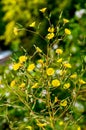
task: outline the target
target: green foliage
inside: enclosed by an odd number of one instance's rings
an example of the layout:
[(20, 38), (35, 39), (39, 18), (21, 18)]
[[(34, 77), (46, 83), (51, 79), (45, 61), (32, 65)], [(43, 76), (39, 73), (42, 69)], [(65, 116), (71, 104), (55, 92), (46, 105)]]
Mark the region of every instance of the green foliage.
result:
[[(71, 1), (65, 0), (59, 0), (61, 1), (54, 0), (54, 2), (51, 0), (46, 0), (48, 1), (42, 0), (43, 1), (36, 0), (30, 1), (32, 0), (16, 0), (18, 1), (12, 0), (13, 1), (7, 0), (1, 0), (0, 4), (1, 8), (0, 7), (1, 12), (1, 16), (0, 14), (1, 20), (0, 27), (2, 31), (1, 30), (1, 35), (0, 37), (1, 41), (4, 40), (4, 44), (7, 45), (11, 44), (10, 45), (10, 48), (13, 50), (18, 50), (20, 46), (22, 46), (28, 50), (28, 52), (34, 43), (34, 41), (37, 45), (38, 46), (44, 48), (46, 45), (46, 43), (41, 40), (42, 39), (36, 36), (33, 39), (33, 34), (30, 34), (30, 33), (23, 30), (22, 31), (21, 33), (20, 30), (17, 36), (15, 36), (13, 31), (15, 27), (16, 27), (20, 28), (21, 26), (26, 28), (28, 29), (30, 24), (35, 20), (38, 26), (39, 30), (38, 31), (45, 37), (48, 25), (48, 24), (47, 20), (45, 20), (41, 18), (43, 18), (43, 16), (38, 10), (42, 7), (48, 7), (47, 13), (48, 12), (50, 18), (54, 25), (56, 25), (58, 20), (59, 15), (61, 12), (62, 10), (63, 14), (62, 15), (67, 18), (71, 20), (73, 25), (70, 26), (70, 27), (73, 31), (72, 35), (74, 40), (75, 40), (73, 44), (75, 45), (76, 49), (82, 42), (82, 38), (84, 42), (86, 38), (85, 35), (85, 29), (84, 31), (86, 24), (86, 17), (83, 17), (82, 15), (81, 19), (75, 19), (75, 11), (86, 8), (86, 3), (85, 5), (84, 0), (74, 1), (76, 0), (69, 0)], [(77, 40), (77, 36), (79, 41), (79, 43), (81, 43), (76, 46)], [(80, 33), (82, 33), (83, 36), (82, 37)], [(85, 41), (83, 46), (85, 47)], [(42, 19), (42, 24), (40, 21)], [(40, 25), (41, 27), (40, 29), (39, 27)], [(86, 14), (85, 12), (84, 16)], [(76, 24), (76, 25), (73, 24), (77, 23)], [(33, 30), (32, 27), (31, 30)], [(38, 24), (39, 22), (39, 26)]]
[[(41, 5), (45, 2), (44, 1), (40, 1), (36, 0), (32, 1), (16, 0), (18, 1), (12, 0), (14, 1), (6, 0), (8, 1), (2, 0), (1, 2), (2, 8), (2, 12), (4, 12), (4, 17), (2, 19), (3, 21), (1, 22), (4, 22), (6, 24), (4, 33), (3, 34), (0, 38), (5, 40), (5, 45), (12, 44), (15, 42), (19, 45), (20, 43), (22, 46), (22, 36), (23, 38), (23, 39), (27, 39), (27, 43), (25, 44), (28, 44), (29, 40), (28, 41), (27, 34), (25, 32), (24, 30), (21, 34), (20, 32), (19, 34), (16, 38), (13, 33), (14, 27), (18, 26), (17, 25), (17, 23), (21, 24), (26, 27), (28, 28), (32, 21), (33, 23), (34, 19), (34, 18), (38, 16), (38, 11), (37, 11), (40, 5)], [(12, 50), (13, 48), (15, 50), (19, 48), (16, 48), (16, 47), (12, 45)]]

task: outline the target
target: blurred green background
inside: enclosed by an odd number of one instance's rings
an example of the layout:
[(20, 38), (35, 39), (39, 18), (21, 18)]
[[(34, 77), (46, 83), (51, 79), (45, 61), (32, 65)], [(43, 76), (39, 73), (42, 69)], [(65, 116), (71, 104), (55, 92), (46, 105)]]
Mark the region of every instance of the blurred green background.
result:
[[(24, 30), (19, 31), (17, 36), (14, 35), (13, 31), (14, 27), (22, 28), (25, 27), (25, 28), (35, 30), (35, 29), (29, 27), (30, 24), (35, 21), (36, 23), (36, 29), (40, 32), (42, 36), (45, 36), (47, 32), (47, 28), (49, 25), (46, 19), (45, 20), (42, 14), (39, 10), (41, 8), (46, 7), (48, 14), (52, 17), (50, 17), (52, 24), (56, 24), (58, 20), (59, 14), (60, 16), (61, 11), (63, 11), (62, 17), (70, 20), (70, 28), (72, 32), (72, 34), (66, 42), (66, 45), (64, 44), (68, 49), (69, 46), (72, 53), (76, 53), (82, 50), (84, 51), (86, 48), (86, 33), (85, 29), (86, 25), (86, 12), (85, 7), (86, 9), (86, 4), (85, 0), (69, 0), (71, 1), (65, 0), (42, 0), (43, 1), (35, 0), (0, 0), (0, 48), (8, 48), (12, 50), (17, 51), (22, 45), (28, 52), (31, 48), (33, 44), (38, 44), (36, 45), (41, 46), (42, 49), (45, 48), (46, 44), (42, 39), (35, 35), (34, 39), (33, 36), (33, 34), (28, 32)], [(85, 59), (86, 61), (86, 56)], [(39, 27), (40, 25), (40, 29)]]

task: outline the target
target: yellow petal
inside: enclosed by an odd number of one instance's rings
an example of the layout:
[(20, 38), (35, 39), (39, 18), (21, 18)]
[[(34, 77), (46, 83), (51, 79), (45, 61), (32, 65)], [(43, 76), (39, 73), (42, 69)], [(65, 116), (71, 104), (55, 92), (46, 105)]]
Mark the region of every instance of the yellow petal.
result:
[(30, 88), (38, 88), (38, 83), (36, 83)]
[(65, 34), (70, 35), (71, 33), (71, 31), (69, 29), (65, 28)]
[(52, 68), (48, 68), (46, 71), (47, 75), (49, 76), (54, 74), (54, 69)]
[(60, 106), (65, 106), (63, 107), (67, 106), (67, 100), (63, 100), (60, 102)]
[(61, 63), (63, 59), (61, 58), (56, 61), (59, 63)]
[(34, 22), (29, 25), (31, 27), (35, 27), (35, 22)]
[(48, 33), (46, 37), (46, 38), (50, 40), (51, 39), (53, 39), (54, 35), (54, 33)]
[(38, 47), (36, 47), (37, 52), (41, 53), (43, 51)]
[(58, 54), (62, 54), (63, 52), (63, 50), (61, 49), (56, 49), (56, 53)]
[(68, 23), (69, 21), (69, 20), (64, 18), (63, 20), (64, 24)]
[(64, 63), (64, 67), (67, 68), (72, 68), (71, 64), (69, 63)]
[(65, 123), (62, 121), (60, 121), (59, 124), (61, 126)]
[(70, 83), (65, 83), (63, 87), (64, 89), (68, 89), (70, 87)]
[(27, 69), (28, 72), (29, 70), (29, 72), (34, 70), (35, 66), (35, 64), (33, 63), (29, 65)]
[(40, 127), (43, 127), (47, 125), (46, 123), (38, 123), (36, 124)]
[(40, 12), (44, 13), (45, 12), (47, 8), (44, 8), (40, 9)]
[(13, 31), (15, 35), (18, 35), (18, 28), (16, 27), (14, 27)]
[(86, 84), (86, 83), (83, 79), (79, 79), (79, 82), (81, 85)]
[(57, 87), (60, 86), (60, 81), (58, 79), (54, 79), (53, 81), (52, 79), (52, 85), (53, 87)]
[(27, 57), (25, 56), (20, 56), (19, 58), (19, 62), (22, 63), (26, 61), (27, 59)]
[(73, 79), (77, 78), (77, 74), (73, 74), (69, 77)]
[(55, 29), (53, 28), (55, 27), (49, 27), (48, 30), (48, 32), (53, 33)]

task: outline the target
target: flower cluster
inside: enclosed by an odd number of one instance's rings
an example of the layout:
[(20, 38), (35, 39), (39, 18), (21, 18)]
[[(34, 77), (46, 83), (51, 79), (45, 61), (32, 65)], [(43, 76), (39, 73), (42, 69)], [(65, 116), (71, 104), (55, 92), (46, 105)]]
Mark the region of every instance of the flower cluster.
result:
[(19, 62), (13, 64), (13, 70), (15, 70), (15, 71), (19, 69), (22, 65), (25, 61), (26, 63), (27, 57), (25, 56), (20, 56), (19, 58)]
[[(47, 43), (47, 51), (45, 54), (40, 48), (35, 46), (34, 44), (35, 50), (32, 56), (25, 55), (21, 55), (16, 61), (12, 63), (12, 68), (10, 74), (9, 81), (6, 80), (6, 85), (9, 86), (10, 91), (12, 94), (11, 100), (13, 100), (13, 104), (15, 103), (19, 105), (14, 105), (14, 108), (18, 108), (18, 112), (22, 113), (21, 112), (21, 108), (23, 110), (22, 114), (26, 117), (24, 120), (25, 122), (21, 129), (25, 129), (25, 128), (30, 130), (37, 129), (42, 129), (44, 130), (49, 128), (54, 130), (57, 129), (62, 129), (66, 128), (70, 129), (70, 125), (76, 120), (74, 116), (74, 112), (78, 111), (82, 113), (83, 111), (84, 113), (84, 107), (79, 105), (81, 103), (77, 103), (77, 99), (81, 98), (80, 97), (80, 93), (83, 92), (82, 87), (83, 89), (86, 84), (86, 82), (84, 78), (83, 80), (83, 76), (76, 71), (72, 62), (71, 61), (70, 55), (66, 56), (65, 57), (64, 50), (59, 45), (59, 41), (64, 40), (64, 39), (67, 35), (71, 35), (71, 31), (67, 28), (64, 28), (65, 24), (69, 23), (69, 20), (64, 18), (62, 22), (63, 22), (63, 30), (60, 34), (60, 27), (58, 30), (58, 26), (55, 27), (54, 25), (50, 24), (47, 30), (48, 34), (45, 36), (45, 40)], [(43, 8), (39, 11), (45, 15), (46, 13), (47, 8)], [(28, 26), (32, 27), (35, 27), (35, 22), (33, 22)], [(76, 121), (76, 126), (77, 130), (81, 130)], [(17, 31), (15, 27), (14, 33), (17, 35)], [(38, 59), (32, 60), (36, 57), (34, 56), (38, 56)], [(0, 79), (0, 84), (1, 86), (2, 82)], [(13, 96), (14, 95), (16, 95), (14, 100)], [(81, 110), (78, 110), (80, 106)], [(16, 99), (18, 100), (16, 102), (15, 99)]]

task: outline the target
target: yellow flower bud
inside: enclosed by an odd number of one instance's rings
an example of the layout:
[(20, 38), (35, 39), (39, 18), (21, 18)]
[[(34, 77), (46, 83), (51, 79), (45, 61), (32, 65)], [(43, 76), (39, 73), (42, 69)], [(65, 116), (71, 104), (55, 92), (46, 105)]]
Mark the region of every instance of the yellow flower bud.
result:
[(64, 18), (63, 20), (64, 24), (68, 23), (69, 21), (69, 20)]
[(86, 83), (83, 79), (79, 79), (79, 82), (81, 85), (86, 84)]
[(41, 59), (39, 59), (38, 62), (42, 64), (43, 64), (43, 60)]
[(27, 57), (25, 56), (20, 56), (19, 58), (19, 62), (22, 63), (26, 61), (27, 59)]
[(34, 22), (29, 25), (31, 27), (35, 27), (36, 22)]
[(46, 37), (46, 38), (50, 40), (51, 39), (53, 39), (54, 35), (54, 33), (48, 33)]
[(64, 63), (64, 67), (67, 68), (72, 68), (71, 64), (69, 63)]
[(12, 80), (10, 84), (11, 87), (14, 87), (16, 85), (16, 81), (14, 80)]
[(70, 83), (65, 83), (63, 87), (64, 89), (68, 89), (70, 87)]
[(55, 27), (49, 27), (48, 30), (48, 32), (53, 33), (55, 29), (53, 28)]
[(71, 31), (69, 29), (65, 28), (65, 34), (70, 35), (71, 33)]
[(23, 83), (18, 87), (23, 88), (25, 87), (25, 83)]
[(45, 12), (47, 8), (44, 8), (40, 9), (40, 12), (45, 13)]
[(35, 66), (35, 64), (33, 63), (29, 65), (27, 69), (28, 72), (29, 70), (29, 72), (34, 70)]
[(62, 121), (60, 121), (59, 124), (61, 126), (65, 123)]
[(63, 59), (61, 58), (56, 61), (59, 63), (61, 63)]
[(13, 66), (13, 70), (15, 70), (15, 71), (19, 69), (21, 67), (21, 63), (15, 63)]
[(34, 88), (38, 88), (38, 83), (36, 83), (31, 87)]
[(65, 106), (63, 107), (67, 106), (67, 100), (63, 100), (60, 102), (60, 106)]
[(59, 101), (59, 100), (56, 96), (54, 101), (55, 103)]
[(39, 127), (43, 127), (47, 125), (46, 123), (39, 123), (41, 122), (37, 123), (37, 124)]
[(61, 49), (56, 49), (56, 53), (58, 54), (62, 54), (63, 52), (63, 50)]
[(76, 79), (77, 78), (77, 74), (73, 74), (69, 77), (72, 79)]
[(41, 53), (43, 51), (38, 47), (36, 47), (37, 52)]

